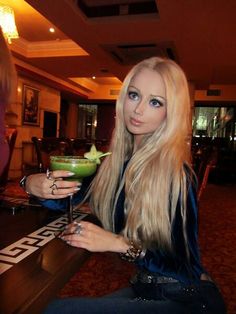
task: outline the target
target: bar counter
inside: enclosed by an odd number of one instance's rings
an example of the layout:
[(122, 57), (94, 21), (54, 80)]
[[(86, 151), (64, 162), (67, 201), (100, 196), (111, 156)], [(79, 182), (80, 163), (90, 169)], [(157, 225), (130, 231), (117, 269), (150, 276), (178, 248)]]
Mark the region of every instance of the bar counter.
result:
[[(57, 212), (50, 211), (42, 207), (34, 206), (20, 206), (16, 209), (12, 209), (8, 206), (1, 202), (0, 213), (0, 313), (8, 314), (13, 313), (23, 313), (34, 314), (41, 313), (49, 301), (55, 297), (59, 291), (90, 255), (88, 251), (71, 247), (58, 238), (55, 238), (55, 232), (62, 229), (67, 223), (67, 216)], [(78, 220), (83, 219), (97, 223), (95, 217), (79, 212), (75, 212), (73, 217)]]

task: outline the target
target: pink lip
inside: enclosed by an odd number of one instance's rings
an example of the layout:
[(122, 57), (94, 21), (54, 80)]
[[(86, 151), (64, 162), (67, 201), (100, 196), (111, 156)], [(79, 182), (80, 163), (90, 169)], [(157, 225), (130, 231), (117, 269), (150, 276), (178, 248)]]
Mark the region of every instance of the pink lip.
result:
[(130, 123), (134, 125), (134, 126), (138, 126), (138, 125), (142, 124), (142, 122), (133, 118), (130, 118)]

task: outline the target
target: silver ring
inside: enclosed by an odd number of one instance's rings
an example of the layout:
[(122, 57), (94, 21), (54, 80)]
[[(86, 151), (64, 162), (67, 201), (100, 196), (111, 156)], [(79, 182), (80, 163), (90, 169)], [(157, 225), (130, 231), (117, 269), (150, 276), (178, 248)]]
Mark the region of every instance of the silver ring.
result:
[(46, 176), (48, 180), (53, 180), (54, 179), (52, 174), (52, 170), (51, 172), (48, 168), (46, 171)]
[(58, 188), (55, 182), (58, 180), (54, 179), (53, 184), (49, 187), (53, 190), (58, 189)]
[(82, 227), (81, 224), (78, 224), (75, 229), (73, 233), (76, 234), (80, 235), (82, 231)]
[(53, 184), (53, 185), (49, 187), (53, 190), (57, 190), (58, 188), (56, 184)]

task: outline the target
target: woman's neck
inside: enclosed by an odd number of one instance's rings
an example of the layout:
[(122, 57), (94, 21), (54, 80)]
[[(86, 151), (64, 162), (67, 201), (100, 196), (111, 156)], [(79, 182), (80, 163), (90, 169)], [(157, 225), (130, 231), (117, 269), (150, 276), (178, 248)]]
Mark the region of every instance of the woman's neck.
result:
[(136, 152), (139, 147), (143, 137), (143, 135), (134, 135), (134, 143), (133, 150), (133, 154)]

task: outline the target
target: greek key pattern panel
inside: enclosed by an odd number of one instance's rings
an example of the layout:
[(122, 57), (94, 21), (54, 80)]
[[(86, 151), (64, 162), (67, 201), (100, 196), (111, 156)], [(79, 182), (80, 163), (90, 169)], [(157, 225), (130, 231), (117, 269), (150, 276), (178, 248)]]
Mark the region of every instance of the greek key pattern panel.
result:
[[(8, 246), (0, 250), (0, 274), (5, 272), (17, 263), (18, 263), (44, 245), (50, 241), (55, 238), (55, 232), (59, 231), (64, 229), (68, 222), (67, 215), (65, 215), (57, 219), (24, 237)], [(74, 211), (73, 215), (73, 219), (79, 221), (88, 215), (83, 213)]]

